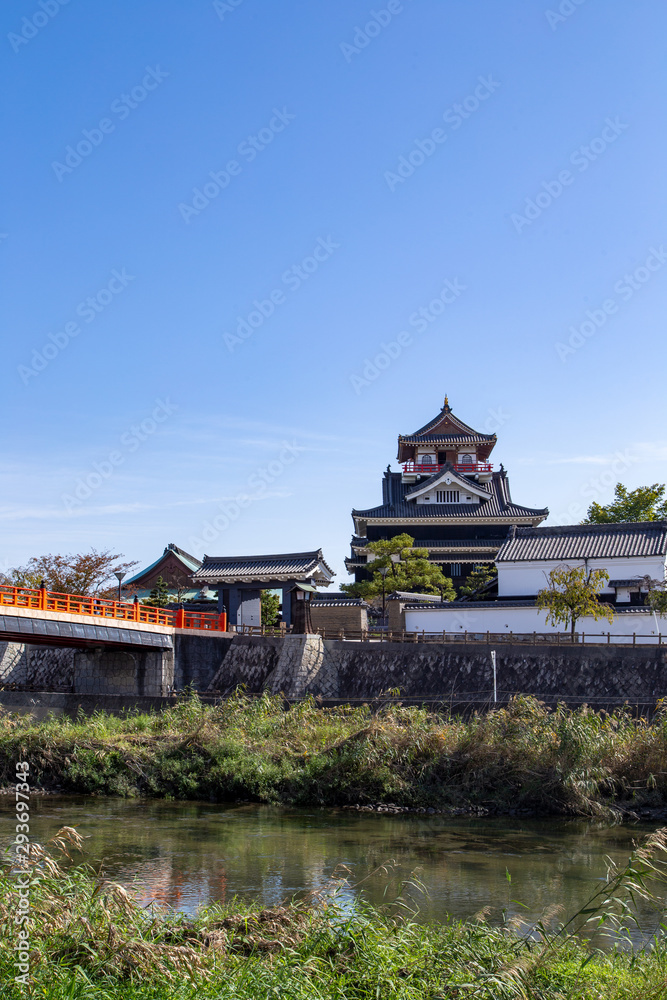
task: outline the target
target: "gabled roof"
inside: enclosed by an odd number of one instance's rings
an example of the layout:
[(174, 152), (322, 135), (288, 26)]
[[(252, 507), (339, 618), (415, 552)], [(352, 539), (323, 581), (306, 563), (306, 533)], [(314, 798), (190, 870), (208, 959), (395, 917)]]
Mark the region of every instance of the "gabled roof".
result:
[(427, 480), (414, 485), (409, 491), (405, 493), (405, 499), (410, 500), (432, 489), (440, 482), (445, 480), (449, 483), (454, 483), (463, 489), (478, 496), (486, 498), (489, 494), (483, 487), (467, 478), (462, 474), (456, 472), (452, 463), (448, 462), (441, 467), (440, 471), (431, 476)]
[(508, 478), (503, 473), (495, 472), (492, 477), (491, 481), (483, 485), (486, 498), (477, 504), (456, 503), (452, 504), (418, 504), (405, 500), (365, 510), (352, 510), (352, 517), (370, 521), (375, 519), (405, 521), (428, 518), (451, 519), (471, 518), (482, 521), (491, 518), (503, 518), (509, 523), (513, 520), (530, 517), (542, 520), (548, 516), (548, 508), (538, 509), (527, 508), (513, 502), (510, 495)]
[(623, 523), (571, 525), (547, 527), (516, 528), (515, 536), (507, 539), (496, 556), (496, 562), (509, 562), (535, 560), (564, 561), (572, 559), (654, 556), (667, 556), (667, 520)]
[(175, 556), (182, 564), (188, 575), (189, 575), (200, 567), (201, 561), (195, 557), (180, 548), (173, 543), (169, 543), (165, 548), (161, 556), (151, 564), (138, 572), (128, 579), (123, 581), (123, 588), (151, 574), (170, 554)]
[(321, 549), (309, 552), (268, 555), (240, 556), (222, 556), (218, 557), (205, 555), (201, 567), (193, 576), (194, 583), (261, 583), (273, 580), (284, 582), (300, 582), (315, 579), (317, 583), (327, 587), (335, 574), (325, 561)]
[(479, 433), (454, 415), (449, 405), (447, 396), (445, 398), (443, 407), (438, 415), (411, 435), (399, 435), (399, 440), (408, 443), (415, 443), (419, 441), (448, 441), (454, 443), (464, 439), (470, 440), (470, 443), (496, 442), (496, 434), (490, 435)]

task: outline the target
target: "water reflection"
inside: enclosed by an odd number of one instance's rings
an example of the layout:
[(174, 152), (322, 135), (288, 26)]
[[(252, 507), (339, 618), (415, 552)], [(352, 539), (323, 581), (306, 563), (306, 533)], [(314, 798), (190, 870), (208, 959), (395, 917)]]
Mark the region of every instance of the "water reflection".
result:
[[(429, 893), (419, 898), (420, 919), (466, 918), (490, 906), (492, 921), (500, 920), (502, 909), (532, 922), (557, 901), (569, 915), (583, 903), (606, 870), (605, 855), (622, 864), (651, 826), (607, 826), (576, 821), (500, 819), (448, 819), (438, 816), (391, 816), (315, 810), (283, 810), (269, 807), (57, 796), (32, 800), (32, 837), (44, 843), (62, 824), (75, 826), (87, 836), (88, 861), (102, 865), (107, 875), (134, 889), (141, 903), (159, 902), (178, 910), (193, 912), (199, 905), (240, 896), (272, 905), (296, 893), (321, 887), (340, 863), (349, 866), (358, 880), (393, 858), (399, 866), (390, 878), (378, 873), (365, 883), (366, 896), (378, 904), (394, 897), (401, 881), (417, 870)], [(10, 841), (13, 824), (10, 799), (0, 800), (0, 834), (4, 845)], [(658, 926), (656, 914), (645, 914), (649, 926)]]

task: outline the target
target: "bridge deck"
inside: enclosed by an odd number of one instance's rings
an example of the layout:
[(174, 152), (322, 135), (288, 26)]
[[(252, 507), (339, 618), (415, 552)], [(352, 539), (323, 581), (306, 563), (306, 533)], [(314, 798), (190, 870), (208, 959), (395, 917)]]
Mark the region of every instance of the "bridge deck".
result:
[(0, 639), (5, 641), (64, 646), (101, 646), (124, 648), (140, 646), (158, 649), (172, 649), (175, 635), (184, 634), (220, 636), (226, 632), (226, 614), (188, 614), (182, 609), (175, 611), (142, 605), (49, 592), (44, 589), (16, 588), (1, 586), (0, 591)]

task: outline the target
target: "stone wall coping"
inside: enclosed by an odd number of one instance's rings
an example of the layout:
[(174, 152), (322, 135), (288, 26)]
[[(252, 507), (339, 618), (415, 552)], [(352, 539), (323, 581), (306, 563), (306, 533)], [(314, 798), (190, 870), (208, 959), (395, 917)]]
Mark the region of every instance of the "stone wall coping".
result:
[(230, 639), (234, 638), (239, 634), (234, 632), (225, 632), (207, 629), (178, 628), (180, 629), (172, 629), (171, 632), (179, 636), (193, 636)]

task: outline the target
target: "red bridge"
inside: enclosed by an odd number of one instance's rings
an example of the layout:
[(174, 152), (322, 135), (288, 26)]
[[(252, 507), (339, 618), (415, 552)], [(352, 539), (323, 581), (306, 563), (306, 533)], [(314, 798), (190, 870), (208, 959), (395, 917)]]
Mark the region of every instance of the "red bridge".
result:
[(0, 607), (10, 607), (59, 612), (67, 614), (88, 615), (110, 619), (168, 626), (175, 628), (202, 629), (226, 632), (227, 620), (227, 613), (215, 614), (185, 612), (184, 608), (175, 611), (143, 605), (138, 602), (125, 603), (107, 599), (74, 595), (48, 591), (44, 588), (35, 589), (0, 586)]
[[(74, 649), (72, 664), (63, 689), (79, 694), (165, 697), (175, 688), (215, 673), (233, 636), (226, 634), (227, 614), (190, 613), (182, 609), (174, 611), (133, 603), (47, 591), (45, 587), (36, 589), (0, 586), (0, 639), (29, 646), (35, 645)], [(20, 668), (14, 680), (11, 669), (2, 680), (1, 687), (33, 682), (20, 678)]]

